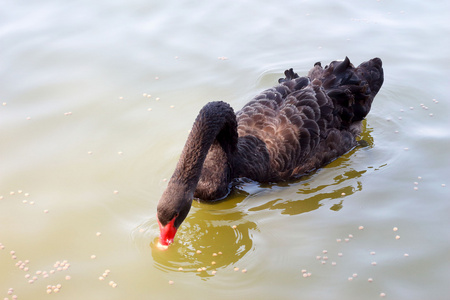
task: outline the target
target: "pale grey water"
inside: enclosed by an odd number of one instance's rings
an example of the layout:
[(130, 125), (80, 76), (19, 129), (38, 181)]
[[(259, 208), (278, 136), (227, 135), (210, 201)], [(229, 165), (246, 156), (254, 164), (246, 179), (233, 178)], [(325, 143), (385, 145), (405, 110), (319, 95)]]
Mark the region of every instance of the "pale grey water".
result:
[[(450, 76), (450, 9), (447, 1), (242, 1), (238, 2), (222, 1), (3, 1), (0, 20), (0, 298), (17, 299), (144, 299), (231, 299), (379, 299), (383, 292), (387, 299), (448, 299), (450, 270), (449, 198), (450, 158), (449, 108)], [(300, 74), (305, 74), (316, 60), (326, 64), (347, 55), (355, 65), (378, 55), (384, 62), (385, 82), (368, 117), (363, 137), (370, 145), (353, 151), (297, 183), (269, 186), (250, 183), (239, 186), (226, 202), (213, 205), (195, 203), (173, 246), (163, 254), (153, 248), (157, 235), (156, 204), (175, 165), (197, 112), (208, 100), (227, 100), (237, 111), (255, 94), (274, 85), (285, 69), (292, 67)], [(60, 285), (60, 292), (47, 295), (47, 287)], [(103, 280), (98, 280), (106, 270), (111, 270)], [(304, 279), (302, 270), (312, 274)]]

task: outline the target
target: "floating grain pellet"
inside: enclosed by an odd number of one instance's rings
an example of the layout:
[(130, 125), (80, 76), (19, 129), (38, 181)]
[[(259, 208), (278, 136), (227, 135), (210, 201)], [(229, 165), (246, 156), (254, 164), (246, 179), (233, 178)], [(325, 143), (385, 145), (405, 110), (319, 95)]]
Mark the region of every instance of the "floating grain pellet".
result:
[(398, 229), (399, 228), (395, 227), (393, 229), (394, 232), (398, 231)]
[(210, 273), (213, 275), (217, 274), (216, 273), (216, 271), (214, 270)]
[(234, 271), (239, 271), (239, 269), (240, 268), (236, 267), (235, 266)]
[(173, 285), (174, 283), (174, 281), (170, 280), (169, 279), (169, 283), (168, 281), (169, 285)]
[(240, 272), (245, 273), (247, 272), (247, 269), (244, 269)]
[(359, 226), (358, 228), (359, 230), (363, 230), (364, 228), (364, 226)]
[(238, 227), (235, 225), (233, 225), (232, 228), (235, 229)]
[(398, 235), (396, 235), (395, 239), (398, 240), (400, 239), (400, 236)]
[(196, 252), (197, 254), (201, 254), (203, 252), (201, 250), (197, 250)]

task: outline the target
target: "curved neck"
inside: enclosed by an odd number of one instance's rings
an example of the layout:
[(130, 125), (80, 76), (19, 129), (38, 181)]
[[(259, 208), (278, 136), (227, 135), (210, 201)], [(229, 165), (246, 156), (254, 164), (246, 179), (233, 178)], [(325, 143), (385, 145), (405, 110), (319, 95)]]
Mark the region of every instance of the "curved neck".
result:
[(216, 142), (222, 147), (229, 161), (232, 153), (236, 151), (238, 138), (236, 117), (232, 108), (227, 104), (223, 102), (211, 102), (203, 107), (196, 119), (193, 126), (173, 175), (170, 181), (186, 184), (192, 191), (195, 191), (201, 175), (204, 162), (211, 147)]

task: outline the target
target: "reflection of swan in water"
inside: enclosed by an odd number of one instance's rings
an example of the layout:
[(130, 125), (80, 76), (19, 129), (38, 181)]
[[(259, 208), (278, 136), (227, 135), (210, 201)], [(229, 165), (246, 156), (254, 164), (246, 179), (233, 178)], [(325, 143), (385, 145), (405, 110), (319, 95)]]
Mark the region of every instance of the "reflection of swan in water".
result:
[[(141, 245), (141, 251), (148, 252), (148, 239), (152, 240), (151, 245), (151, 252), (156, 267), (162, 270), (168, 271), (192, 272), (205, 279), (211, 277), (212, 270), (220, 270), (230, 266), (234, 266), (248, 253), (254, 249), (252, 233), (258, 228), (256, 224), (248, 220), (245, 212), (237, 210), (235, 206), (236, 201), (228, 201), (214, 204), (194, 203), (190, 214), (190, 218), (184, 222), (181, 228), (179, 237), (167, 251), (157, 251), (156, 247), (158, 232), (157, 224), (154, 217), (137, 227), (132, 234), (135, 244)], [(198, 249), (202, 253), (197, 253)]]

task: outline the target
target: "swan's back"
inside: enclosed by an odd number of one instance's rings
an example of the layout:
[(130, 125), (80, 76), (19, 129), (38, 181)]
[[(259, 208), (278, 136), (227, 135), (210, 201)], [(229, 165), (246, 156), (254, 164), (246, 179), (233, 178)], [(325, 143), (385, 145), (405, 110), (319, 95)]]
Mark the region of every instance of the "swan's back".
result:
[(297, 177), (322, 166), (348, 151), (357, 144), (355, 138), (360, 132), (361, 122), (369, 111), (374, 97), (383, 83), (383, 73), (381, 60), (376, 58), (362, 64), (355, 69), (347, 58), (341, 62), (333, 62), (323, 69), (318, 62), (309, 73), (309, 78), (300, 77), (291, 70), (285, 72), (286, 78), (280, 80), (280, 84), (261, 93), (241, 109), (237, 114), (239, 140), (238, 145), (242, 168), (237, 168), (238, 176), (244, 176), (259, 181), (275, 181)]

